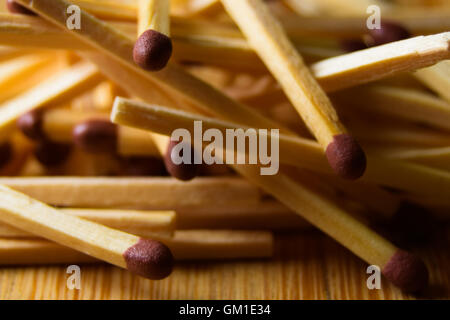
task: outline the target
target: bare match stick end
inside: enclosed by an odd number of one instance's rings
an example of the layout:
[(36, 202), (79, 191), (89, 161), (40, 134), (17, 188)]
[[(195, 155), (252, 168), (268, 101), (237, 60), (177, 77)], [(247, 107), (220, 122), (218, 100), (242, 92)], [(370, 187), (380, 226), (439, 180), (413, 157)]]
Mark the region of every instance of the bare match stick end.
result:
[[(185, 142), (170, 141), (168, 145), (166, 153), (164, 157), (164, 162), (167, 172), (173, 177), (179, 180), (183, 181), (187, 181), (191, 180), (196, 177), (199, 173), (200, 169), (200, 165), (197, 165), (193, 163), (194, 158), (194, 154), (195, 150), (190, 145), (186, 148), (190, 148), (191, 154), (191, 164), (187, 164), (183, 163), (179, 164), (175, 164), (172, 160), (172, 154), (174, 147), (180, 144), (185, 144)], [(184, 151), (180, 151), (180, 157), (184, 156), (181, 153)], [(180, 146), (180, 149), (183, 149), (182, 146)]]
[(172, 54), (172, 42), (169, 37), (157, 31), (151, 29), (142, 33), (136, 42), (133, 51), (133, 56), (135, 63), (145, 70), (154, 71), (158, 71), (164, 68), (167, 64)]
[(37, 15), (32, 11), (19, 4), (13, 0), (7, 0), (6, 3), (7, 8), (9, 12), (13, 13), (29, 15)]
[(366, 167), (366, 157), (364, 152), (356, 140), (348, 134), (341, 134), (334, 136), (333, 141), (328, 146), (326, 150), (326, 155), (329, 163), (333, 170), (342, 178), (353, 180), (359, 178), (364, 174)]
[(136, 244), (126, 250), (123, 255), (126, 262), (127, 268), (130, 271), (143, 277), (153, 280), (160, 280), (169, 276), (173, 270), (174, 258), (169, 248), (161, 242), (147, 239), (140, 239)]
[(108, 121), (100, 120), (91, 120), (81, 123), (74, 127), (72, 135), (73, 135), (73, 140), (75, 145), (88, 152), (96, 153), (100, 152), (111, 153), (115, 153), (117, 148), (118, 132), (117, 125), (114, 124)]
[(428, 271), (423, 261), (415, 255), (399, 249), (390, 259), (383, 269), (382, 272), (387, 279), (406, 293), (418, 293), (428, 285)]

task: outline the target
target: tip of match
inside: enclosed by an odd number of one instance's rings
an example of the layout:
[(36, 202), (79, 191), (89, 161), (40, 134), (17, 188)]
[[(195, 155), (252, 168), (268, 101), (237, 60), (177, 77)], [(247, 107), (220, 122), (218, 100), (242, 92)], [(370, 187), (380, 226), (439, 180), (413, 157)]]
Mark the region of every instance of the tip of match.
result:
[(153, 280), (160, 280), (169, 276), (173, 270), (174, 260), (173, 256), (169, 248), (159, 241), (147, 239), (140, 239), (135, 245), (127, 249), (123, 256), (124, 256), (128, 270), (143, 277)]
[(147, 30), (141, 34), (135, 44), (133, 51), (133, 58), (136, 64), (145, 70), (154, 71), (158, 71), (164, 68), (167, 64), (172, 54), (172, 42), (169, 37), (155, 30)]
[(342, 178), (353, 180), (360, 178), (364, 174), (366, 167), (366, 157), (364, 152), (356, 140), (348, 134), (335, 135), (332, 142), (328, 146), (326, 150), (326, 155), (329, 163), (333, 170)]
[(399, 249), (390, 259), (382, 271), (385, 277), (406, 293), (418, 293), (427, 287), (429, 275), (426, 267), (423, 261), (415, 255)]
[[(187, 146), (191, 151), (191, 164), (187, 164), (183, 163), (179, 164), (175, 164), (172, 160), (172, 154), (173, 150), (176, 146), (183, 147), (184, 142), (170, 141), (168, 145), (166, 153), (164, 157), (164, 162), (167, 172), (173, 177), (179, 180), (184, 181), (189, 181), (193, 179), (198, 175), (200, 170), (200, 166), (192, 163), (194, 159), (193, 154), (195, 151), (191, 146)], [(179, 154), (182, 152), (174, 151)]]

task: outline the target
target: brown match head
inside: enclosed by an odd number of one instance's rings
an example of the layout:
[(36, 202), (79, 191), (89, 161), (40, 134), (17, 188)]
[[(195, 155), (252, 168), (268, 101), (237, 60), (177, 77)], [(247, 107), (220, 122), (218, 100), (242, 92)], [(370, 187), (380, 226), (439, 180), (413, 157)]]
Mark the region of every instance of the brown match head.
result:
[(126, 262), (127, 268), (130, 271), (143, 277), (154, 280), (160, 280), (169, 276), (173, 270), (174, 260), (173, 256), (169, 248), (161, 242), (147, 239), (140, 239), (136, 244), (126, 250), (123, 255)]
[(154, 71), (158, 71), (164, 68), (167, 64), (172, 54), (172, 42), (169, 37), (155, 30), (148, 30), (143, 32), (134, 45), (133, 56), (135, 63), (145, 70)]
[(16, 1), (12, 0), (7, 0), (6, 3), (7, 9), (12, 13), (22, 14), (31, 15), (36, 15), (34, 12), (17, 3)]
[[(173, 177), (180, 180), (184, 181), (188, 181), (194, 178), (199, 175), (201, 165), (194, 164), (194, 153), (195, 151), (190, 144), (186, 143), (187, 142), (170, 141), (168, 145), (166, 153), (164, 157), (164, 162), (167, 172)], [(174, 147), (178, 145), (186, 148), (190, 148), (191, 152), (191, 164), (187, 164), (183, 163), (179, 164), (175, 164), (172, 160), (172, 155)], [(179, 156), (183, 157), (183, 151), (180, 151)]]
[(24, 114), (18, 118), (17, 123), (18, 128), (22, 131), (22, 133), (30, 139), (37, 141), (41, 141), (46, 140), (45, 134), (43, 130), (43, 112), (40, 110), (33, 110)]
[(12, 158), (13, 152), (13, 148), (11, 144), (12, 143), (6, 142), (1, 144), (0, 145), (0, 168), (3, 168)]
[(406, 293), (418, 293), (427, 287), (428, 283), (428, 271), (423, 261), (415, 255), (399, 249), (390, 259), (383, 269), (382, 272), (387, 279)]
[(164, 163), (160, 158), (154, 157), (129, 157), (122, 159), (121, 163), (122, 171), (122, 175), (129, 176), (166, 176), (167, 174)]
[(353, 180), (359, 178), (364, 174), (366, 167), (366, 157), (364, 152), (356, 140), (348, 134), (342, 134), (334, 136), (333, 141), (328, 146), (326, 150), (326, 155), (329, 163), (333, 170), (342, 178)]
[(380, 29), (376, 29), (370, 30), (366, 40), (368, 46), (377, 46), (393, 42), (402, 40), (407, 39), (411, 37), (411, 33), (401, 25), (397, 23), (386, 21), (381, 21)]
[(91, 120), (79, 124), (73, 128), (73, 139), (75, 145), (88, 152), (95, 153), (99, 153), (103, 152), (108, 153), (116, 153), (118, 136), (118, 129), (116, 125), (108, 121), (100, 120)]
[(70, 154), (71, 150), (71, 145), (59, 143), (56, 143), (48, 141), (42, 141), (37, 144), (34, 151), (34, 154), (37, 160), (43, 165), (47, 167), (51, 167), (58, 166), (64, 163), (68, 158)]

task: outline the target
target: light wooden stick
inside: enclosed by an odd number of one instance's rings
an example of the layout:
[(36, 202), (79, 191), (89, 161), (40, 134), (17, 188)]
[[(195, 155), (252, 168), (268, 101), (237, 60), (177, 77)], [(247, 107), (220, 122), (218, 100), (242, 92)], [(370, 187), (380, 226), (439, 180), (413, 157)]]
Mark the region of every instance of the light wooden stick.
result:
[(137, 207), (152, 210), (168, 210), (207, 206), (219, 206), (228, 207), (238, 205), (255, 205), (260, 201), (261, 195), (259, 190), (242, 179), (234, 178), (199, 178), (189, 182), (181, 182), (171, 178), (87, 178), (65, 177), (40, 177), (36, 178), (0, 178), (0, 184), (5, 184), (30, 196), (46, 203), (55, 205), (77, 207), (95, 207), (99, 208), (118, 207)]
[[(219, 260), (230, 259), (263, 258), (271, 257), (273, 252), (273, 237), (270, 232), (258, 231), (229, 231), (190, 230), (188, 231), (176, 231), (174, 238), (167, 239), (168, 244), (176, 260)], [(56, 264), (94, 262), (98, 262), (98, 260), (52, 242), (41, 240), (34, 240), (0, 239), (0, 265)]]
[(351, 92), (343, 92), (336, 95), (338, 100), (344, 102), (342, 105), (351, 105), (353, 110), (362, 109), (371, 113), (389, 115), (399, 118), (429, 125), (441, 129), (450, 130), (450, 103), (435, 96), (418, 90), (379, 85), (376, 85), (365, 88), (352, 89)]
[[(366, 161), (363, 151), (354, 139), (346, 133), (344, 126), (340, 123), (337, 114), (328, 98), (320, 87), (287, 37), (278, 21), (272, 16), (267, 6), (261, 0), (221, 0), (226, 9), (246, 36), (249, 42), (281, 85), (285, 93), (292, 103), (320, 144), (326, 152), (328, 160), (333, 169), (346, 178), (353, 179), (359, 178), (364, 173)], [(347, 157), (340, 157), (345, 153)]]
[(446, 59), (450, 59), (450, 32), (427, 36), (421, 36), (363, 50), (337, 57), (328, 59), (314, 64), (311, 67), (313, 73), (320, 82), (321, 86), (328, 92), (336, 91), (356, 85), (373, 81), (398, 73), (427, 67)]
[(161, 279), (166, 277), (171, 273), (173, 260), (170, 250), (159, 241), (145, 239), (92, 222), (61, 212), (31, 198), (4, 186), (0, 186), (0, 208), (2, 212), (0, 220), (15, 227), (22, 229), (82, 252), (151, 279)]
[[(169, 237), (173, 235), (175, 228), (175, 212), (166, 211), (145, 211), (123, 210), (80, 209), (58, 209), (60, 212), (98, 223), (106, 226), (143, 237), (150, 238)], [(0, 237), (15, 238), (33, 238), (38, 236), (5, 224), (0, 224)]]
[(169, 14), (170, 4), (170, 0), (138, 0), (138, 4), (139, 8), (138, 13), (138, 35), (142, 34), (146, 30), (150, 29), (158, 31), (166, 35), (166, 36), (170, 36), (170, 23)]
[(443, 61), (431, 67), (426, 68), (418, 70), (414, 72), (414, 76), (450, 103), (450, 93), (448, 89), (450, 86), (450, 61)]
[[(223, 121), (186, 112), (174, 110), (158, 106), (153, 106), (117, 97), (111, 116), (113, 122), (159, 133), (169, 135), (177, 128), (184, 128), (194, 134), (194, 121), (202, 121), (203, 130), (215, 128), (225, 135), (227, 129), (249, 128), (232, 122)], [(368, 155), (369, 164), (365, 175), (362, 180), (376, 184), (385, 185), (416, 193), (440, 195), (442, 197), (447, 197), (450, 190), (450, 174), (415, 164), (399, 161), (388, 160), (375, 155)], [(319, 145), (309, 140), (279, 134), (279, 142), (280, 162), (295, 166), (307, 168), (318, 172), (331, 173), (324, 164), (325, 160)], [(269, 134), (261, 138), (267, 138), (272, 136)]]
[(61, 72), (53, 77), (47, 79), (40, 84), (12, 99), (0, 105), (0, 136), (4, 136), (8, 135), (15, 122), (19, 116), (29, 111), (43, 106), (51, 102), (57, 103), (65, 99), (69, 96), (74, 95), (85, 90), (101, 80), (101, 77), (94, 65), (85, 63), (81, 63)]

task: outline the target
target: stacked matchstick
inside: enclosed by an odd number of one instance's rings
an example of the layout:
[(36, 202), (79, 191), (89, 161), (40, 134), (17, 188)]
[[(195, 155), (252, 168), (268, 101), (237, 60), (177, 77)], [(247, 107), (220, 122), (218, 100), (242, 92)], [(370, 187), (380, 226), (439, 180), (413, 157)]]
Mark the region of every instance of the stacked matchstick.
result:
[[(371, 265), (378, 265), (387, 279), (406, 292), (417, 293), (428, 285), (427, 265), (409, 249), (413, 240), (425, 246), (434, 222), (450, 218), (450, 94), (450, 31), (450, 7), (443, 2), (425, 10), (420, 0), (411, 7), (403, 1), (371, 1), (382, 9), (381, 29), (366, 29), (366, 8), (352, 0), (327, 1), (198, 0), (102, 0), (8, 0), (0, 19), (0, 171), (0, 265), (67, 263), (105, 261), (150, 279), (161, 279), (170, 275), (175, 260), (267, 258), (273, 254), (273, 231), (289, 230), (301, 233), (305, 228), (316, 227)], [(178, 164), (171, 157), (182, 146), (192, 154), (204, 151), (183, 141), (170, 141), (172, 131), (182, 128), (195, 135), (194, 121), (202, 121), (203, 127), (225, 134), (228, 129), (278, 129), (280, 171), (274, 175), (260, 175), (264, 164)], [(68, 28), (69, 6), (78, 4), (80, 28)], [(215, 150), (225, 160), (235, 150)]]

